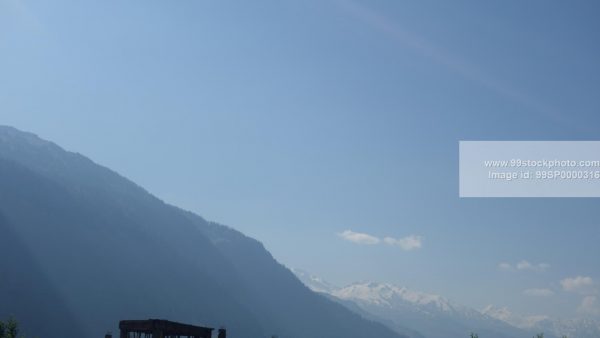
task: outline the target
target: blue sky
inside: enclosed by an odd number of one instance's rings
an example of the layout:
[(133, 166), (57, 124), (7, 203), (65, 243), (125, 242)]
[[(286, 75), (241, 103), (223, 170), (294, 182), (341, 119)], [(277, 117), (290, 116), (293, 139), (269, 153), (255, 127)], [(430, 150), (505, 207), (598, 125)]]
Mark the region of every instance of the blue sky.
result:
[[(339, 285), (364, 279), (391, 282), (421, 290), (438, 293), (479, 309), (491, 303), (525, 314), (544, 314), (568, 317), (591, 315), (599, 308), (580, 309), (583, 299), (596, 300), (600, 281), (600, 212), (597, 199), (458, 199), (458, 140), (595, 140), (600, 132), (600, 27), (598, 2), (505, 1), (494, 4), (471, 1), (438, 2), (354, 1), (104, 1), (100, 2), (0, 0), (0, 123), (30, 131), (114, 169), (169, 202), (238, 229), (262, 241), (275, 257), (287, 266), (305, 269)], [(372, 235), (372, 245), (355, 243), (366, 238), (355, 233)], [(528, 289), (551, 290), (532, 297)]]

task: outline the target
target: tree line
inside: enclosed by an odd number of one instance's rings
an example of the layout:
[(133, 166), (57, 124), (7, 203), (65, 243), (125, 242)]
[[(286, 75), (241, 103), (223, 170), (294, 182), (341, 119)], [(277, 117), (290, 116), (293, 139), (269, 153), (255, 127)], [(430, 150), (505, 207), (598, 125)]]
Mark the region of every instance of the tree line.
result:
[(20, 337), (18, 335), (19, 331), (18, 324), (16, 320), (12, 318), (9, 318), (6, 322), (0, 321), (0, 338), (16, 338)]
[[(536, 334), (533, 338), (544, 338), (544, 333), (538, 333), (540, 334)], [(470, 338), (479, 338), (478, 334), (474, 333), (471, 333), (470, 336)], [(563, 335), (562, 338), (569, 338), (565, 335)]]

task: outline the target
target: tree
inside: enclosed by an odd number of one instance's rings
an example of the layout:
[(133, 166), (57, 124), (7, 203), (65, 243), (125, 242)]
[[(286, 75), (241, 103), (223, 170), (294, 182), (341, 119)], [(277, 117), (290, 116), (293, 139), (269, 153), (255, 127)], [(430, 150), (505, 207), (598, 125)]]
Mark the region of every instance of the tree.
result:
[(479, 335), (475, 333), (471, 333), (470, 336), (470, 338), (480, 338), (477, 336)]
[(0, 338), (17, 338), (18, 334), (18, 325), (17, 321), (10, 317), (6, 323), (0, 321)]
[(535, 336), (533, 337), (536, 338), (544, 338), (544, 334), (542, 333), (540, 333)]

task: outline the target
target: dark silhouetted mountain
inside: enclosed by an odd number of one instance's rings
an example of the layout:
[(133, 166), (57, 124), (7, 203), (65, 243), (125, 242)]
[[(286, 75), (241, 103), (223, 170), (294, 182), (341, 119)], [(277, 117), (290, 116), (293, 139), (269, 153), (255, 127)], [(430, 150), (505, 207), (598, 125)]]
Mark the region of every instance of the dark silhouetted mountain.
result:
[(401, 337), (383, 325), (365, 319), (339, 304), (309, 290), (287, 269), (276, 261), (259, 242), (227, 227), (209, 222), (194, 214), (164, 203), (132, 182), (78, 154), (65, 151), (56, 145), (10, 127), (0, 127), (0, 272), (0, 317), (14, 316), (20, 320), (25, 335), (44, 337), (99, 337), (109, 330), (115, 331), (119, 319), (164, 318), (192, 324), (214, 326), (226, 325), (232, 338), (255, 338), (278, 334), (281, 338), (320, 337), (363, 337), (396, 338)]

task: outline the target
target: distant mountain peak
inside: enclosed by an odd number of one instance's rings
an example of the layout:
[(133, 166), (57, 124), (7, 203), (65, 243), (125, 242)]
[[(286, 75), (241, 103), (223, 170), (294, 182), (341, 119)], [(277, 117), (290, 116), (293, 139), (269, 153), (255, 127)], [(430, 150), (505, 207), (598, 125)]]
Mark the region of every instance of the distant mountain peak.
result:
[(331, 294), (331, 293), (338, 288), (319, 277), (311, 274), (308, 272), (301, 269), (291, 268), (292, 272), (299, 278), (302, 283), (315, 292)]
[(393, 306), (396, 302), (407, 302), (424, 308), (435, 309), (441, 311), (455, 311), (458, 306), (453, 304), (447, 299), (439, 295), (411, 290), (405, 287), (399, 286), (389, 283), (367, 282), (355, 283), (335, 291), (331, 294), (341, 299), (368, 302), (381, 305)]
[[(513, 326), (508, 322), (474, 309), (455, 303), (440, 295), (413, 290), (406, 287), (387, 283), (366, 281), (353, 283), (345, 287), (332, 289), (329, 294), (343, 304), (374, 316), (374, 318), (395, 328), (400, 332), (406, 332), (415, 337), (442, 338), (453, 336), (467, 336), (471, 332), (477, 332), (484, 337), (503, 338), (516, 338), (529, 335), (529, 331)], [(318, 280), (322, 284), (328, 284), (319, 277), (305, 278), (311, 275), (303, 271), (303, 275), (299, 277), (305, 284), (314, 290), (314, 281)], [(488, 311), (496, 315), (510, 315), (508, 309), (489, 307)]]
[(565, 335), (571, 338), (595, 338), (600, 337), (600, 322), (596, 320), (587, 318), (563, 319), (552, 318), (545, 315), (533, 315), (523, 316), (513, 313), (506, 307), (498, 307), (493, 305), (489, 305), (482, 310), (484, 314), (507, 323), (513, 326), (526, 330), (544, 332), (553, 334), (559, 337)]
[(499, 307), (492, 305), (487, 305), (481, 312), (499, 320), (507, 321), (513, 316), (511, 312), (505, 307)]

